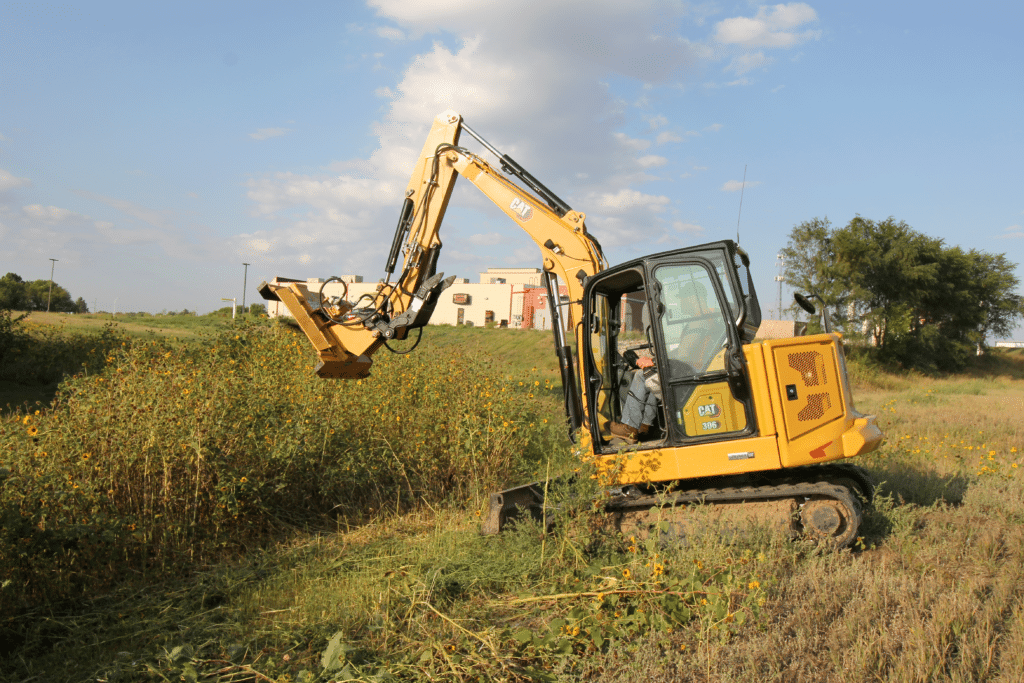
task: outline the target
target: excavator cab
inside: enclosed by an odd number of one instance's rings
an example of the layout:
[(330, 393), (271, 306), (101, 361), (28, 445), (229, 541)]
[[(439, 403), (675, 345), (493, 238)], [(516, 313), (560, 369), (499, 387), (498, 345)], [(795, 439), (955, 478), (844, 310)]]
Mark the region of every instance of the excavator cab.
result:
[(733, 242), (725, 241), (653, 255), (622, 264), (589, 278), (584, 293), (584, 319), (588, 322), (589, 342), (584, 353), (584, 382), (594, 445), (604, 454), (635, 444), (641, 449), (687, 446), (707, 441), (732, 440), (758, 433), (742, 346), (752, 340), (760, 320), (760, 311), (745, 271), (746, 256)]

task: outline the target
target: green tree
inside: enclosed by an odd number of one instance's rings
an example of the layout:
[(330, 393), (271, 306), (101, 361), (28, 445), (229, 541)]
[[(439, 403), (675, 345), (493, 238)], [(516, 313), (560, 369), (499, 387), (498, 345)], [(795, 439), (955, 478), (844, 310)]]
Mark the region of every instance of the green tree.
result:
[(84, 314), (85, 313), (90, 313), (86, 302), (81, 296), (75, 300), (74, 306), (75, 312)]
[(928, 295), (935, 291), (940, 271), (939, 257), (942, 251), (942, 242), (916, 232), (905, 223), (892, 218), (877, 222), (857, 216), (846, 226), (836, 232), (833, 244), (838, 254), (840, 275), (850, 284), (853, 307), (853, 317), (867, 323), (876, 346), (883, 350), (894, 339), (918, 330)]
[(26, 285), (22, 278), (15, 273), (9, 272), (0, 279), (0, 310), (21, 310), (25, 309), (26, 297), (25, 289)]
[(972, 250), (969, 254), (972, 259), (971, 281), (976, 289), (978, 305), (984, 313), (978, 328), (981, 334), (982, 344), (988, 335), (1005, 336), (1012, 334), (1018, 320), (1024, 317), (1024, 297), (1016, 293), (1019, 286), (1019, 280), (1015, 274), (1016, 265), (1008, 261), (1004, 254), (990, 254)]
[(893, 219), (874, 221), (857, 216), (842, 228), (833, 228), (827, 220), (814, 219), (794, 227), (785, 250), (787, 280), (793, 287), (818, 294), (848, 335), (863, 327), (881, 359), (913, 367), (950, 370), (962, 367), (975, 350), (983, 349), (988, 334), (1009, 334), (1017, 320), (1024, 315), (1024, 301), (1016, 291), (1019, 283), (1012, 264), (1002, 255), (945, 246), (942, 240), (919, 233), (904, 222)]
[[(794, 227), (790, 234), (789, 243), (780, 252), (784, 260), (784, 280), (796, 290), (807, 295), (818, 295), (832, 320), (840, 329), (847, 325), (847, 310), (852, 290), (848, 281), (837, 267), (833, 243), (836, 233), (827, 217), (823, 219), (813, 218)], [(802, 311), (793, 304), (791, 311), (798, 314)]]
[(68, 291), (55, 282), (51, 285), (50, 280), (36, 280), (26, 283), (25, 291), (26, 295), (26, 310), (41, 311), (46, 311), (49, 303), (49, 310), (56, 312), (71, 312), (76, 310), (73, 299)]

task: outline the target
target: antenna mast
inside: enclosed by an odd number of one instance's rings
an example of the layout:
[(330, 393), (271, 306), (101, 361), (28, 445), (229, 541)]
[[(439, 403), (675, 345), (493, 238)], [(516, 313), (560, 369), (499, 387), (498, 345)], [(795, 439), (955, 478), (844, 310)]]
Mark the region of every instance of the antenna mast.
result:
[(739, 234), (739, 228), (742, 209), (743, 196), (745, 188), (745, 178), (747, 170), (747, 165), (745, 164), (744, 168), (744, 172), (743, 179), (741, 187), (741, 195), (739, 207), (739, 212), (737, 222), (737, 232), (736, 241), (738, 245), (740, 241)]

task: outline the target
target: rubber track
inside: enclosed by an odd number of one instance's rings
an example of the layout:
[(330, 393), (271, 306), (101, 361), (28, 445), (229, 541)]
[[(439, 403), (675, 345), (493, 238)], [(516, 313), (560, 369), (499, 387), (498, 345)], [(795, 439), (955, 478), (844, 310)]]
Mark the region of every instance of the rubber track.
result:
[[(683, 490), (672, 490), (646, 495), (629, 493), (606, 500), (605, 509), (610, 512), (625, 512), (665, 505), (708, 504), (735, 502), (752, 503), (792, 498), (800, 503), (802, 499), (834, 499), (854, 513), (858, 529), (862, 521), (862, 507), (858, 497), (870, 503), (874, 486), (868, 474), (861, 467), (845, 464), (832, 465), (824, 464), (765, 473), (755, 473), (751, 476), (706, 479), (707, 485)], [(749, 479), (769, 480), (763, 484), (750, 482)], [(737, 481), (737, 485), (727, 485), (732, 481)]]
[(819, 485), (825, 484), (849, 491), (851, 496), (859, 497), (870, 503), (873, 497), (874, 484), (867, 472), (859, 467), (847, 464), (823, 464), (774, 471), (754, 473), (737, 477), (711, 478), (699, 480), (706, 485), (682, 489), (672, 489), (648, 495), (630, 492), (607, 500), (606, 507), (611, 510), (658, 505), (675, 502), (682, 503), (773, 500), (778, 498), (823, 495), (823, 490)]

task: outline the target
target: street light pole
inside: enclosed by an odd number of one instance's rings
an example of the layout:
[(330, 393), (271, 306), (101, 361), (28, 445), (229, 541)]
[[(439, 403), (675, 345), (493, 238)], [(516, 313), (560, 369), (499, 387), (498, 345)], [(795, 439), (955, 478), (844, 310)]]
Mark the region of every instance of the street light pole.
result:
[(243, 288), (242, 305), (242, 309), (243, 315), (245, 312), (245, 300), (247, 277), (247, 268), (250, 263), (242, 263), (245, 267), (243, 279)]
[(779, 269), (779, 274), (774, 278), (778, 285), (778, 319), (781, 320), (783, 316), (782, 309), (782, 288), (784, 280), (783, 271), (785, 258), (781, 253), (777, 255), (777, 265)]
[(231, 301), (232, 303), (232, 320), (235, 320), (236, 302), (237, 298), (223, 298), (220, 300), (225, 301)]
[(52, 295), (53, 277), (55, 263), (59, 260), (50, 258), (51, 262), (51, 275), (49, 288), (47, 308), (47, 312), (50, 312), (51, 299)]

